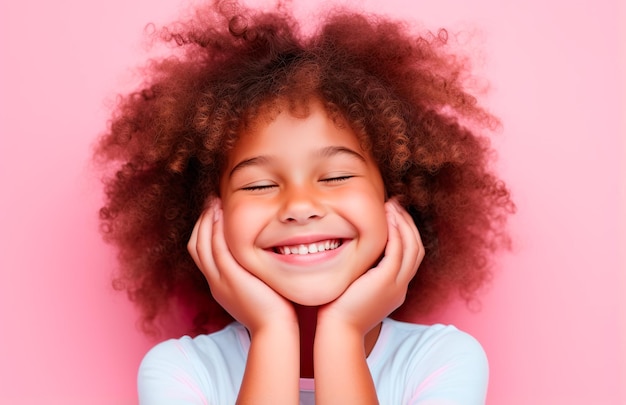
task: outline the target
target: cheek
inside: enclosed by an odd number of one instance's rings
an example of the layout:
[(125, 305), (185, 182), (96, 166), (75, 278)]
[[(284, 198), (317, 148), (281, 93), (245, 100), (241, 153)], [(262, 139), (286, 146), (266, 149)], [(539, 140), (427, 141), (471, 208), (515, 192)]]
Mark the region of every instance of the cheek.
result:
[(259, 212), (258, 204), (235, 204), (227, 202), (223, 204), (224, 232), (224, 237), (229, 248), (234, 257), (241, 263), (247, 250), (254, 245), (256, 239), (262, 226), (262, 217)]
[(251, 228), (242, 225), (246, 222), (245, 216), (241, 210), (237, 210), (235, 207), (224, 205), (223, 211), (224, 227), (224, 236), (227, 244), (234, 256), (238, 252), (243, 244), (249, 237), (246, 231)]
[(382, 253), (386, 245), (388, 237), (388, 226), (386, 214), (385, 210), (383, 205), (379, 211), (372, 221), (373, 225), (371, 231), (374, 236), (374, 240), (373, 242), (374, 248), (377, 252)]
[(379, 255), (383, 252), (387, 242), (388, 234), (388, 226), (384, 200), (382, 196), (377, 193), (371, 193), (364, 224), (369, 235), (371, 249)]
[(365, 258), (370, 264), (376, 261), (384, 251), (387, 242), (388, 234), (388, 229), (386, 213), (383, 198), (377, 194), (371, 192), (359, 195), (355, 194), (345, 199), (345, 215), (356, 228), (361, 236), (361, 242), (364, 246)]

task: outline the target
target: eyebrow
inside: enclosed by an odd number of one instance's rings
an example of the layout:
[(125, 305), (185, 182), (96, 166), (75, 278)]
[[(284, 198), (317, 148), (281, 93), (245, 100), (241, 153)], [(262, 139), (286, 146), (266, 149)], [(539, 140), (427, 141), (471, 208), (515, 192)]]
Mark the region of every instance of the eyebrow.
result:
[(243, 160), (236, 165), (232, 168), (229, 174), (229, 178), (233, 176), (237, 171), (241, 170), (246, 167), (251, 166), (267, 164), (270, 160), (270, 156), (263, 155), (262, 156), (258, 156)]
[[(321, 158), (329, 158), (338, 155), (344, 154), (357, 159), (367, 164), (367, 161), (363, 155), (347, 147), (341, 146), (328, 146), (316, 151), (315, 154)], [(234, 166), (229, 173), (229, 178), (233, 176), (238, 171), (246, 167), (266, 164), (271, 160), (271, 156), (267, 155), (258, 156), (243, 160)]]
[(356, 151), (347, 147), (341, 146), (331, 146), (320, 149), (317, 153), (320, 157), (327, 158), (335, 156), (335, 155), (344, 154), (354, 157), (358, 159), (364, 163), (367, 163), (365, 157)]

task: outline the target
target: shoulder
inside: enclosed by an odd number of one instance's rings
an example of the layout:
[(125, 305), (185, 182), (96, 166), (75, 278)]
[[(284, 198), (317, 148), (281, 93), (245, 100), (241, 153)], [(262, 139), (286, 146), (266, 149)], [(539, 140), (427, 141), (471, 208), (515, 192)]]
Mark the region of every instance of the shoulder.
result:
[(157, 397), (163, 398), (167, 395), (168, 401), (174, 401), (184, 397), (196, 396), (204, 398), (228, 392), (229, 386), (236, 390), (239, 385), (242, 377), (249, 344), (246, 345), (247, 332), (240, 324), (233, 323), (220, 331), (206, 335), (200, 335), (194, 338), (187, 336), (162, 342), (153, 347), (144, 357), (140, 365), (138, 373), (138, 387), (140, 402), (149, 404), (168, 403), (156, 401)]
[(140, 372), (148, 366), (165, 365), (190, 368), (199, 364), (204, 367), (204, 361), (208, 359), (213, 361), (218, 360), (220, 356), (227, 355), (230, 357), (239, 355), (244, 355), (247, 350), (246, 340), (241, 337), (246, 334), (245, 329), (241, 324), (233, 323), (223, 329), (212, 334), (200, 335), (194, 338), (186, 336), (176, 339), (171, 339), (161, 342), (150, 349), (143, 359), (140, 368)]
[[(487, 388), (489, 371), (487, 357), (481, 345), (475, 338), (451, 325), (418, 325), (385, 319), (379, 339), (372, 354), (371, 365), (372, 373), (379, 382), (377, 389), (381, 396), (381, 403), (421, 404), (429, 401), (441, 401), (434, 403), (468, 404), (479, 404), (484, 403)], [(388, 402), (383, 399), (394, 398)]]
[(381, 336), (390, 344), (404, 348), (414, 353), (435, 354), (448, 358), (471, 357), (486, 363), (486, 355), (480, 343), (471, 335), (458, 329), (454, 326), (441, 324), (427, 325), (414, 324), (387, 319), (383, 323), (384, 336), (381, 332)]

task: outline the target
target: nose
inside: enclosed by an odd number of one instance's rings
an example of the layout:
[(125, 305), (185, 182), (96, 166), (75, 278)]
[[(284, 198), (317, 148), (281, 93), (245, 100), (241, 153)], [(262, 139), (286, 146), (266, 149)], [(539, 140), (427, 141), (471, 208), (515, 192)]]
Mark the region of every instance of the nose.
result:
[(281, 222), (299, 224), (305, 224), (325, 216), (325, 211), (324, 206), (314, 191), (304, 187), (299, 187), (290, 190), (284, 193), (283, 199), (279, 213), (279, 218)]

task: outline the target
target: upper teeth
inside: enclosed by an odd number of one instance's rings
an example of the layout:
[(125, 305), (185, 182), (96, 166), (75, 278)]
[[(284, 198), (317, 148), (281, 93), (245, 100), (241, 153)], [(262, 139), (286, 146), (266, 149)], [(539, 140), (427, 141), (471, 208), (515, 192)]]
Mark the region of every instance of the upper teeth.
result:
[(293, 254), (305, 255), (311, 253), (315, 253), (322, 252), (328, 250), (336, 249), (340, 244), (339, 240), (329, 240), (321, 242), (313, 243), (307, 245), (303, 244), (291, 246), (282, 246), (277, 248), (278, 253), (286, 255)]

